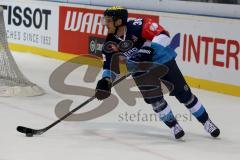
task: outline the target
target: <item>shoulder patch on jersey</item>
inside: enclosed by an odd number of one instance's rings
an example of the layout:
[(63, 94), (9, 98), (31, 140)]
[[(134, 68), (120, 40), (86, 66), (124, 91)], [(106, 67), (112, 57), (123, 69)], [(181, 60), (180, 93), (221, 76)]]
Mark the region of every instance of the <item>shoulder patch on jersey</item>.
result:
[(158, 24), (156, 23), (152, 23), (150, 26), (150, 30), (152, 31), (156, 31), (158, 28)]

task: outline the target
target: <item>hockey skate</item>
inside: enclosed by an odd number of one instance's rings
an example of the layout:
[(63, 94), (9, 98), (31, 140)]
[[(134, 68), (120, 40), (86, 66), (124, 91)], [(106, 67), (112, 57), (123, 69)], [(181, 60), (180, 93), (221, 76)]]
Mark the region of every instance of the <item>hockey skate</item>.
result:
[(175, 138), (175, 139), (179, 139), (183, 137), (185, 134), (185, 133), (179, 124), (177, 123), (176, 125), (171, 128), (173, 134)]
[(220, 131), (218, 127), (209, 119), (202, 125), (204, 125), (204, 129), (209, 133), (210, 133), (212, 137), (218, 137), (220, 133)]

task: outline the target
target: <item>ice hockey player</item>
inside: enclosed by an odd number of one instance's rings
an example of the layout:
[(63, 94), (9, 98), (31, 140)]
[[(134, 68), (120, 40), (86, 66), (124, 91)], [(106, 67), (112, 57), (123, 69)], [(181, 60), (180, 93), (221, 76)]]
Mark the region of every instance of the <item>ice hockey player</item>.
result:
[[(175, 96), (178, 101), (186, 106), (188, 109), (204, 127), (205, 130), (213, 137), (218, 137), (220, 133), (219, 129), (210, 119), (206, 110), (199, 100), (191, 91), (175, 61), (176, 55), (175, 48), (170, 45), (171, 40), (169, 32), (157, 23), (148, 18), (139, 19), (127, 21), (128, 17), (128, 13), (127, 9), (119, 6), (113, 6), (105, 10), (103, 20), (108, 29), (108, 34), (106, 38), (105, 45), (109, 42), (113, 42), (126, 48), (127, 43), (125, 45), (122, 42), (132, 42), (131, 48), (125, 51), (121, 51), (126, 58), (126, 62), (127, 68), (131, 70), (131, 63), (152, 62), (166, 66), (168, 69), (167, 73), (160, 79), (164, 82), (165, 81), (172, 83), (173, 87), (170, 93), (171, 96)], [(141, 92), (146, 103), (151, 104), (154, 111), (158, 114), (160, 119), (170, 128), (173, 134), (176, 139), (183, 137), (185, 133), (175, 118), (171, 109), (167, 102), (165, 100), (160, 87), (157, 90), (160, 94), (152, 96), (148, 94), (148, 87), (142, 87), (145, 79), (155, 79), (159, 82), (159, 77), (155, 74), (146, 76), (138, 73), (134, 74), (131, 74)], [(113, 46), (109, 48), (113, 51), (110, 53), (108, 49), (103, 48), (103, 53), (104, 61), (102, 79), (97, 82), (95, 95), (98, 100), (102, 100), (109, 97), (111, 93), (112, 82), (114, 81), (119, 71), (119, 60), (113, 57), (120, 52), (117, 48)], [(151, 86), (149, 92), (151, 92)]]

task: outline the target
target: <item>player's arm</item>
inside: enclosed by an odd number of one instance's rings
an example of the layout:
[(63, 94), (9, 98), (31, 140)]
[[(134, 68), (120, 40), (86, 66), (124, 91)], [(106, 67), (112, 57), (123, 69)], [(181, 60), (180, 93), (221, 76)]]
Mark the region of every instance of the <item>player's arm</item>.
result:
[(104, 63), (103, 64), (103, 69), (102, 78), (106, 77), (110, 79), (112, 81), (114, 81), (119, 73), (120, 73), (119, 64), (119, 57), (118, 55), (119, 51), (117, 47), (117, 42), (118, 44), (117, 38), (116, 40), (113, 34), (109, 34), (106, 39), (106, 41), (102, 50)]
[(119, 56), (117, 55), (118, 51), (117, 47), (110, 43), (110, 42), (114, 42), (112, 35), (108, 35), (106, 39), (105, 46), (107, 47), (103, 47), (102, 54), (103, 52), (103, 60), (104, 60), (103, 64), (103, 68), (102, 79), (99, 80), (96, 87), (96, 91), (95, 95), (97, 99), (102, 100), (109, 97), (111, 93), (112, 82), (116, 79), (117, 75), (120, 73), (119, 64)]

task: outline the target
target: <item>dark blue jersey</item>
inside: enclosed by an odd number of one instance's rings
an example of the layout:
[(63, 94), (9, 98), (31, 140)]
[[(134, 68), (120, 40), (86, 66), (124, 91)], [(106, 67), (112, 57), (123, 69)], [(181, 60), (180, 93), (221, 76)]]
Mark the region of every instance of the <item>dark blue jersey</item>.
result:
[(153, 58), (153, 62), (164, 63), (176, 57), (175, 51), (156, 43), (152, 43), (152, 39), (156, 36), (162, 34), (169, 36), (168, 32), (164, 28), (148, 19), (135, 19), (137, 20), (132, 20), (127, 23), (126, 28), (126, 32), (123, 38), (113, 34), (108, 35), (105, 42), (105, 46), (102, 51), (104, 59), (104, 63), (103, 67), (104, 71), (102, 77), (110, 77), (115, 80), (116, 74), (119, 74), (119, 54), (123, 55), (126, 59), (126, 65), (132, 64), (130, 60), (134, 60), (133, 58), (144, 45), (147, 44), (155, 50)]

